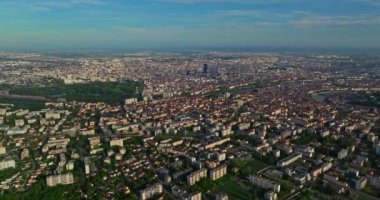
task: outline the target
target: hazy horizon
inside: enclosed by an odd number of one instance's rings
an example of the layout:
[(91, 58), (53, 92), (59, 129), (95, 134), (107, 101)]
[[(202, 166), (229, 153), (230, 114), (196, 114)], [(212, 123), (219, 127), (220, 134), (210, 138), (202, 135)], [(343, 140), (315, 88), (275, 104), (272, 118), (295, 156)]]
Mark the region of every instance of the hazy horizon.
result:
[(367, 49), (363, 48), (299, 48), (277, 47), (253, 47), (237, 48), (233, 47), (213, 48), (212, 47), (206, 48), (195, 48), (190, 47), (186, 48), (167, 48), (157, 49), (153, 48), (139, 49), (113, 48), (16, 48), (0, 49), (0, 53), (36, 53), (71, 54), (77, 55), (86, 54), (107, 54), (150, 53), (202, 53), (215, 52), (236, 53), (240, 52), (245, 53), (255, 53), (290, 54), (302, 55), (319, 54), (353, 55), (361, 56), (361, 55), (365, 56), (378, 55), (380, 52), (380, 48)]

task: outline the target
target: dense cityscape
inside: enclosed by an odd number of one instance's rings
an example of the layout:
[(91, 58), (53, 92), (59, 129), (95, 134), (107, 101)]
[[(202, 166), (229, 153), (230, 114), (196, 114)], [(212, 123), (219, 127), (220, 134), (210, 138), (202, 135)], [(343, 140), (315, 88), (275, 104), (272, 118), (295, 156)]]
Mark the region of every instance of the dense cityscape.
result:
[(380, 56), (365, 55), (280, 53), (224, 52), (166, 53), (160, 52), (126, 53), (22, 53), (0, 52), (0, 199), (168, 199), (193, 200), (264, 199), (268, 200), (337, 199), (375, 200), (380, 198)]

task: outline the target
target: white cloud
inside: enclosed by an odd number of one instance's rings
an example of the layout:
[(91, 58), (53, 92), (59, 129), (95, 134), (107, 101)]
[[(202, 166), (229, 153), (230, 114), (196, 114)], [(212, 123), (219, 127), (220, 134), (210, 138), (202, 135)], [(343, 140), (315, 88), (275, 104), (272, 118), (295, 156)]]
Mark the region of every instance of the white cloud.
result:
[(348, 1), (360, 3), (370, 4), (371, 5), (380, 6), (380, 0), (348, 0)]
[(249, 4), (256, 3), (278, 3), (283, 2), (298, 1), (296, 0), (159, 0), (163, 2), (174, 3), (188, 4), (203, 3), (251, 3)]
[(17, 7), (27, 9), (27, 11), (41, 12), (46, 11), (50, 11), (54, 9), (66, 9), (82, 5), (103, 5), (107, 2), (106, 1), (96, 0), (37, 0), (33, 1), (19, 0), (10, 1), (6, 0), (2, 2), (0, 2), (0, 6), (1, 4), (6, 7), (10, 7), (17, 8)]
[(371, 14), (363, 13), (365, 14), (347, 15), (324, 15), (314, 14), (310, 12), (298, 10), (293, 11), (286, 13), (280, 13), (263, 10), (242, 9), (240, 10), (224, 10), (218, 11), (213, 14), (214, 17), (223, 19), (227, 21), (239, 22), (247, 22), (252, 25), (282, 25), (305, 26), (340, 26), (363, 25), (369, 25), (380, 24), (380, 14)]
[(380, 24), (380, 16), (365, 14), (363, 15), (358, 15), (346, 16), (342, 15), (338, 16), (328, 16), (308, 15), (303, 17), (299, 19), (295, 19), (288, 22), (293, 25), (302, 26), (342, 26), (363, 25), (371, 25)]

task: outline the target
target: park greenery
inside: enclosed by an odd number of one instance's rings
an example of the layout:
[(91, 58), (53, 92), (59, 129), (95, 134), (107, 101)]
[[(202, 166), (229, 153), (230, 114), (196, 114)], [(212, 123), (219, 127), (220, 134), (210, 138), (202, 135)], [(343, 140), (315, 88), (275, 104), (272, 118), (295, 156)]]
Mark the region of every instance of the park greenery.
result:
[(26, 108), (30, 110), (35, 111), (43, 109), (45, 106), (45, 102), (43, 101), (38, 100), (22, 99), (17, 99), (6, 97), (0, 97), (0, 104), (13, 104), (13, 109), (21, 109)]
[[(65, 85), (63, 81), (55, 80), (46, 85), (17, 85), (13, 86), (5, 85), (0, 85), (0, 90), (5, 90), (9, 91), (9, 94), (20, 95), (37, 96), (44, 97), (55, 100), (60, 99), (65, 99), (70, 102), (74, 100), (82, 102), (103, 102), (113, 104), (121, 103), (125, 98), (140, 97), (138, 92), (142, 90), (143, 85), (142, 83), (133, 81), (113, 82), (103, 82), (81, 83)], [(0, 98), (0, 103), (10, 103), (15, 104), (16, 107), (29, 108), (39, 108), (45, 104), (42, 100), (19, 99), (21, 98), (13, 99), (4, 96)]]

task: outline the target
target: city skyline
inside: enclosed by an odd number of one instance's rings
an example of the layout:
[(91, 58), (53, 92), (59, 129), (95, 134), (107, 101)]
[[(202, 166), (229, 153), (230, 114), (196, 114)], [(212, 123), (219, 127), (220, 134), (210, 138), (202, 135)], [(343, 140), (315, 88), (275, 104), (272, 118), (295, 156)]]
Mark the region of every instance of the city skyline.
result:
[(299, 0), (271, 1), (256, 0), (252, 1), (240, 0), (146, 0), (131, 2), (120, 1), (80, 0), (59, 1), (53, 0), (39, 0), (31, 2), (20, 0), (13, 1), (5, 0), (0, 3), (0, 49), (85, 49), (89, 48), (102, 49), (172, 49), (191, 48), (195, 49), (212, 48), (284, 48), (357, 49), (380, 49), (380, 41), (377, 37), (380, 33), (380, 3), (374, 0), (341, 0), (333, 1)]

